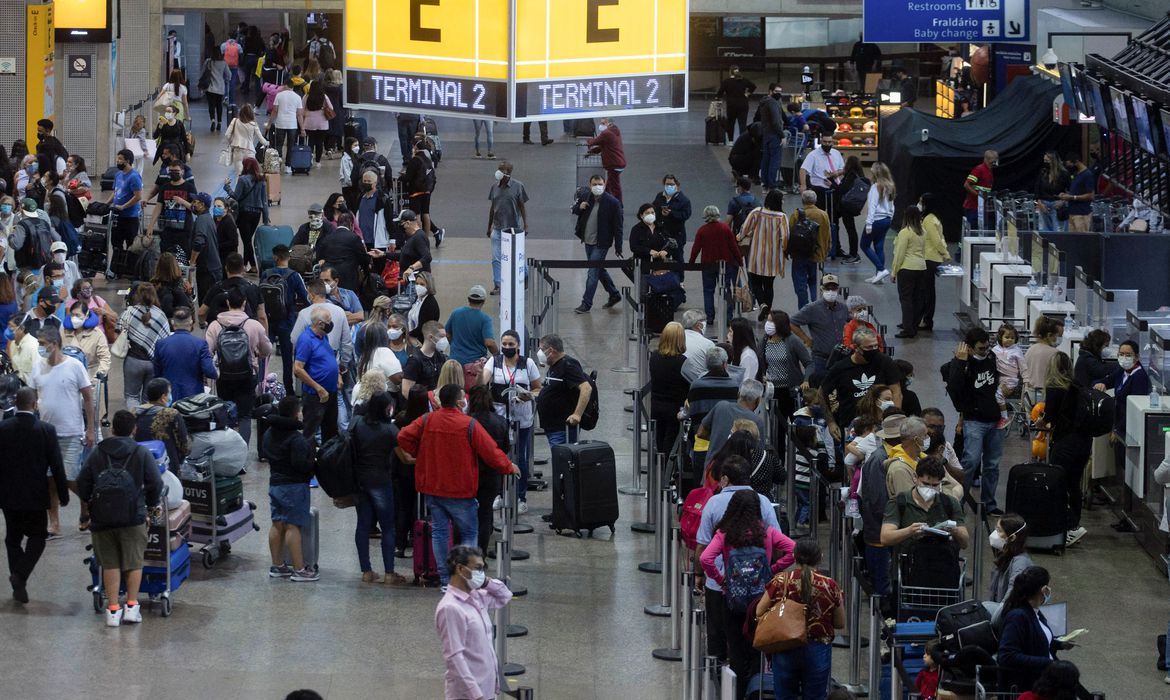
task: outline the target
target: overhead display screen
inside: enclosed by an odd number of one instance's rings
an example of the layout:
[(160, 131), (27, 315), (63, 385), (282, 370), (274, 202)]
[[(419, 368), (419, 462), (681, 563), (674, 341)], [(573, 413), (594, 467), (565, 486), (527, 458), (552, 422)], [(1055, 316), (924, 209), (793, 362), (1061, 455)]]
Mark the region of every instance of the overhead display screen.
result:
[(354, 108), (423, 113), (440, 113), (473, 118), (525, 121), (554, 117), (685, 111), (689, 0), (515, 0), (515, 22), (509, 18), (511, 0), (347, 0), (345, 18), (346, 105)]
[(112, 41), (110, 4), (108, 0), (53, 0), (56, 41), (103, 42)]

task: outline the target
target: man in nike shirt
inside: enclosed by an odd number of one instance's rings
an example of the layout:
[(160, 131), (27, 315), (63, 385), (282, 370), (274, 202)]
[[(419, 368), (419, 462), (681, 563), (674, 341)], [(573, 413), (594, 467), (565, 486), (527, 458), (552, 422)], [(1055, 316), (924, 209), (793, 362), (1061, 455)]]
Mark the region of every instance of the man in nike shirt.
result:
[(901, 374), (892, 358), (879, 351), (876, 335), (868, 328), (860, 327), (853, 334), (854, 352), (829, 368), (821, 387), (822, 398), (832, 410), (828, 425), (830, 431), (836, 441), (842, 440), (842, 432), (856, 416), (856, 404), (875, 383), (890, 386), (895, 405), (900, 407), (902, 399), (900, 382)]
[(982, 473), (980, 495), (988, 515), (1003, 514), (994, 500), (999, 477), (999, 466), (1003, 451), (1007, 428), (997, 428), (1000, 416), (995, 394), (999, 383), (999, 374), (995, 355), (989, 351), (990, 341), (988, 332), (978, 326), (969, 330), (948, 366), (947, 391), (961, 417), (964, 450), (961, 459), (964, 471), (964, 485), (970, 489), (977, 474)]

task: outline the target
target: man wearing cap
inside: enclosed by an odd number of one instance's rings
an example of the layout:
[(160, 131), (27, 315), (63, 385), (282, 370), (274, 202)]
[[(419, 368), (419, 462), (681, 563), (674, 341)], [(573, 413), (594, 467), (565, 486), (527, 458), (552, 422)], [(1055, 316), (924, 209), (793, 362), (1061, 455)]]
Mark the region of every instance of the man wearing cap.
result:
[(821, 298), (802, 307), (791, 319), (792, 330), (812, 351), (814, 367), (817, 374), (826, 371), (828, 358), (834, 348), (840, 341), (844, 327), (849, 322), (849, 315), (845, 304), (839, 301), (839, 280), (836, 275), (826, 274), (821, 279)]
[(335, 225), (324, 218), (323, 207), (320, 203), (313, 202), (307, 210), (308, 220), (299, 227), (290, 244), (291, 246), (304, 245), (315, 247), (319, 240), (326, 237), (335, 231)]
[[(585, 245), (586, 259), (590, 261), (604, 261), (611, 246), (621, 258), (623, 217), (622, 204), (615, 196), (606, 191), (606, 181), (603, 175), (592, 175), (588, 195), (575, 203), (572, 213), (577, 217), (575, 234)], [(574, 311), (579, 314), (588, 313), (591, 309), (598, 282), (602, 283), (609, 296), (603, 308), (610, 308), (621, 302), (621, 296), (608, 271), (603, 268), (589, 268), (582, 303)]]
[(339, 213), (336, 221), (337, 229), (332, 235), (319, 238), (315, 250), (314, 258), (323, 266), (327, 265), (333, 267), (337, 272), (341, 287), (352, 290), (360, 289), (361, 273), (369, 270), (369, 261), (371, 257), (382, 257), (382, 252), (372, 248), (368, 253), (365, 242), (353, 232), (354, 218), (350, 212)]
[(51, 244), (50, 250), (53, 262), (63, 265), (63, 283), (62, 288), (65, 290), (71, 290), (76, 282), (81, 279), (81, 275), (77, 263), (67, 258), (67, 245), (62, 241), (57, 241)]
[(56, 328), (59, 332), (64, 324), (57, 313), (58, 308), (62, 303), (58, 293), (50, 286), (44, 286), (34, 296), (36, 303), (26, 314), (21, 323), (26, 333), (35, 336), (42, 330), (48, 328)]
[(190, 208), (194, 218), (194, 232), (191, 245), (191, 255), (190, 262), (195, 271), (197, 290), (200, 304), (205, 302), (209, 290), (223, 278), (223, 265), (219, 257), (217, 225), (210, 210), (212, 199), (210, 195), (204, 192), (200, 192), (195, 195)]
[(68, 299), (70, 287), (65, 284), (65, 269), (63, 264), (52, 260), (41, 268), (41, 286), (35, 289), (29, 296), (30, 303), (37, 299), (42, 290), (47, 289), (51, 291), (53, 298), (58, 304), (55, 315), (60, 321), (64, 322), (65, 314), (64, 302)]
[(890, 452), (901, 443), (900, 426), (906, 416), (896, 413), (884, 417), (880, 431), (875, 432), (879, 440), (877, 447), (868, 455), (862, 465), (860, 482), (858, 487), (859, 501), (867, 571), (875, 592), (882, 595), (889, 594), (889, 576), (890, 550), (881, 545), (881, 529), (888, 496), (886, 477), (886, 464)]
[(876, 335), (867, 328), (859, 328), (853, 333), (854, 351), (828, 369), (821, 387), (825, 406), (837, 406), (837, 410), (828, 417), (828, 427), (835, 440), (841, 441), (843, 431), (856, 417), (857, 403), (869, 390), (872, 386), (882, 384), (890, 387), (894, 403), (900, 407), (902, 401), (901, 384), (901, 374), (893, 360), (879, 350)]
[(450, 357), (464, 366), (465, 388), (469, 389), (477, 383), (488, 356), (494, 356), (499, 351), (494, 335), (492, 320), (482, 309), (488, 295), (482, 285), (474, 285), (469, 289), (467, 306), (459, 307), (451, 313), (445, 326), (447, 336), (450, 342)]
[(425, 271), (430, 273), (432, 258), (429, 240), (425, 234), (417, 234), (422, 229), (417, 216), (411, 209), (403, 209), (393, 221), (401, 226), (405, 239), (400, 249), (396, 252), (387, 253), (388, 259), (395, 259), (399, 261), (401, 276), (411, 272)]
[(492, 266), (494, 287), (490, 294), (495, 295), (499, 294), (501, 279), (502, 249), (501, 231), (510, 228), (519, 231), (527, 231), (527, 219), (525, 205), (529, 198), (523, 183), (512, 177), (513, 165), (507, 161), (501, 161), (495, 173), (495, 181), (489, 192), (490, 207), (487, 235), (492, 241)]

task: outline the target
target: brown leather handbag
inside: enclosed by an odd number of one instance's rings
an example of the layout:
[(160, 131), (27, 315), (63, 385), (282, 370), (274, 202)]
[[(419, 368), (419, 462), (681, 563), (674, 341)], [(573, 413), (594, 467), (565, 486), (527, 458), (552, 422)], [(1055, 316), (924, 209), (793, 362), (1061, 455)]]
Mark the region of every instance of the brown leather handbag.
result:
[(753, 640), (753, 648), (767, 654), (777, 654), (807, 645), (806, 605), (788, 598), (787, 589), (793, 574), (789, 572), (781, 588), (782, 596), (779, 600), (774, 601), (765, 613), (757, 617), (756, 631)]

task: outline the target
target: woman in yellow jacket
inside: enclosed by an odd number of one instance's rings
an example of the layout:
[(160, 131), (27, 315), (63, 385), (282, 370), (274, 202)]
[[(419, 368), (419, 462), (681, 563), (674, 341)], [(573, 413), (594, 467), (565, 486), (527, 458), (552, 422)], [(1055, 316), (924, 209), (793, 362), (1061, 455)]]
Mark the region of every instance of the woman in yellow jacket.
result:
[(925, 257), (927, 269), (926, 294), (921, 322), (921, 330), (932, 330), (936, 301), (936, 287), (938, 270), (941, 265), (951, 260), (944, 236), (941, 222), (937, 214), (937, 199), (932, 193), (925, 193), (920, 197), (919, 208), (922, 213), (922, 226), (925, 232)]
[(905, 211), (903, 217), (903, 226), (897, 235), (894, 246), (894, 258), (891, 267), (891, 278), (897, 285), (902, 314), (901, 331), (896, 334), (896, 338), (911, 338), (916, 336), (923, 314), (928, 274), (925, 256), (926, 236), (922, 224), (921, 210), (915, 205)]

